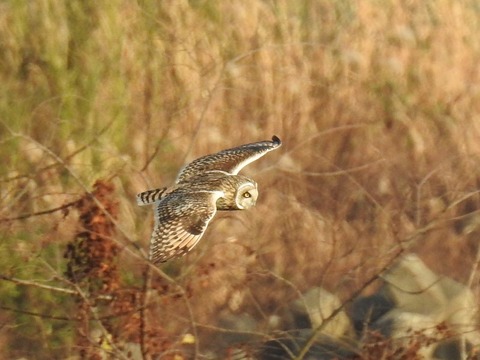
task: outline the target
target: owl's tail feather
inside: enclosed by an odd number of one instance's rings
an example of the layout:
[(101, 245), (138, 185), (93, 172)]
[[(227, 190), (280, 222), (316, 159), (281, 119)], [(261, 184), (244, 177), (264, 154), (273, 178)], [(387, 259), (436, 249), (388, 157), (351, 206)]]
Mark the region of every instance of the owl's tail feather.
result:
[(163, 187), (165, 188), (161, 188), (149, 190), (142, 192), (136, 195), (137, 203), (140, 206), (150, 205), (157, 201), (162, 199), (166, 195), (165, 193), (167, 189), (167, 187)]

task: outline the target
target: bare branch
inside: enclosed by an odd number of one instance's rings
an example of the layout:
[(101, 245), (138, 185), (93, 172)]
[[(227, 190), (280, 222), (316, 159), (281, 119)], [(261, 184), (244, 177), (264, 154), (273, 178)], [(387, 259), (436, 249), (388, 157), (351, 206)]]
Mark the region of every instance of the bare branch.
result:
[[(81, 295), (78, 291), (70, 289), (43, 284), (33, 281), (20, 279), (0, 274), (0, 280), (9, 281), (19, 285), (26, 286), (30, 286), (43, 289), (66, 294), (81, 296)], [(98, 299), (104, 300), (108, 300), (108, 301), (113, 299), (113, 297), (109, 295), (98, 295)]]
[(75, 206), (78, 202), (78, 200), (74, 200), (76, 201), (70, 202), (61, 206), (50, 209), (32, 213), (24, 214), (18, 216), (7, 218), (2, 218), (1, 217), (0, 222), (7, 222), (11, 221), (27, 219), (28, 218), (38, 216), (49, 214), (62, 210), (64, 210), (70, 207)]
[(19, 313), (32, 316), (37, 317), (54, 320), (65, 321), (76, 321), (78, 320), (74, 319), (66, 317), (57, 316), (41, 313), (35, 312), (19, 309), (11, 308), (6, 306), (0, 305), (0, 309), (12, 312)]

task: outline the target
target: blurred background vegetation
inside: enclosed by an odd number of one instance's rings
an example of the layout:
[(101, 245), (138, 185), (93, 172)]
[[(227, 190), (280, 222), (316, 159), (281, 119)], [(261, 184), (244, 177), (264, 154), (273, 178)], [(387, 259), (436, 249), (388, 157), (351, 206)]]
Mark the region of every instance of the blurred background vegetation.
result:
[[(368, 291), (371, 280), (402, 251), (414, 251), (435, 271), (470, 285), (477, 295), (480, 158), (480, 4), (474, 0), (380, 1), (197, 0), (161, 1), (4, 0), (0, 4), (0, 344), (5, 358), (100, 358), (100, 353), (127, 358), (130, 344), (139, 344), (143, 358), (162, 353), (162, 358), (183, 359), (185, 346), (198, 359), (221, 353), (220, 340), (232, 334), (225, 330), (225, 315), (251, 314), (257, 333), (268, 337), (271, 315), (312, 286), (322, 286), (346, 300), (357, 291)], [(269, 139), (275, 134), (283, 140), (284, 146), (244, 170), (259, 182), (260, 199), (252, 211), (220, 214), (196, 249), (183, 258), (149, 270), (145, 257), (153, 221), (151, 210), (136, 207), (135, 194), (148, 188), (171, 185), (182, 164), (199, 156), (244, 143)]]

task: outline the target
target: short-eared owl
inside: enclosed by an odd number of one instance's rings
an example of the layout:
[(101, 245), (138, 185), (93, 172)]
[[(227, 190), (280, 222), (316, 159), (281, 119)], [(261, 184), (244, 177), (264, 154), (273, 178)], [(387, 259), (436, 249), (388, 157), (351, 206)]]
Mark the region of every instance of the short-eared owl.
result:
[(197, 244), (217, 210), (239, 210), (248, 209), (255, 205), (258, 195), (257, 183), (253, 179), (237, 174), (242, 168), (271, 151), (281, 146), (281, 140), (274, 135), (271, 141), (264, 141), (243, 145), (198, 158), (183, 168), (180, 172), (175, 183), (172, 187), (149, 190), (136, 195), (138, 205), (154, 205), (154, 213), (155, 223), (150, 243), (150, 260), (154, 263), (160, 263), (185, 254)]

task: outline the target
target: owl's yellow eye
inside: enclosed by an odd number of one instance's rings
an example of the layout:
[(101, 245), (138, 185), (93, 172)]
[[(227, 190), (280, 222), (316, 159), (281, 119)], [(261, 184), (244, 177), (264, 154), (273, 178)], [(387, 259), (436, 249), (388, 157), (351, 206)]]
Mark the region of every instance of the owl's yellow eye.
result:
[(252, 196), (249, 192), (245, 192), (243, 195), (244, 198), (250, 198)]

